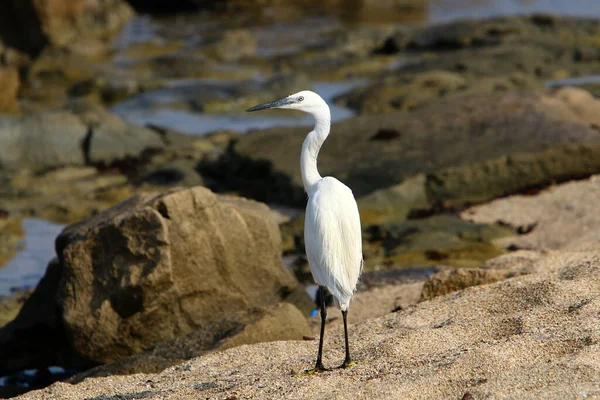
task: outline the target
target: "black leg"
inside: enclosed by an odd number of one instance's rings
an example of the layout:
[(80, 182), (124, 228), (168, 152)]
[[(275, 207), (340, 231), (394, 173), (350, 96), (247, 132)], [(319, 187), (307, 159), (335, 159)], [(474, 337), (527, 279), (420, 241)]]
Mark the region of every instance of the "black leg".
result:
[(350, 355), (349, 346), (348, 332), (347, 325), (347, 310), (343, 311), (342, 311), (344, 327), (345, 339), (345, 348), (346, 354), (345, 359), (341, 367), (345, 368), (350, 366), (353, 365)]
[(326, 294), (326, 289), (322, 286), (319, 287), (320, 302), (321, 310), (320, 309), (321, 321), (321, 326), (320, 333), (318, 354), (316, 363), (315, 370), (319, 371), (320, 370), (325, 370), (325, 369), (322, 363), (322, 354), (324, 337), (325, 325), (327, 313), (325, 298)]

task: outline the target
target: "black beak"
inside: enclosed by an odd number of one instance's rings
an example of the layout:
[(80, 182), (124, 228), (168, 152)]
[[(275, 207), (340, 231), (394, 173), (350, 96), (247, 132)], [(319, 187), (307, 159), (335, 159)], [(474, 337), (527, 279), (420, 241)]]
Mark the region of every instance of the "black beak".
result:
[(246, 110), (246, 112), (250, 112), (263, 110), (273, 108), (278, 108), (287, 105), (291, 104), (295, 101), (292, 98), (288, 97), (272, 102), (270, 102), (258, 105), (250, 108)]

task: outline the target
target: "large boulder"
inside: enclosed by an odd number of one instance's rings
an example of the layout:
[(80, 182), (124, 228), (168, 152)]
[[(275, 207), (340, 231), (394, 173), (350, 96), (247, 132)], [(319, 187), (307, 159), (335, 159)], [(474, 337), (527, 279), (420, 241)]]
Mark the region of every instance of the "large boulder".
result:
[(3, 2), (0, 10), (0, 39), (8, 46), (36, 57), (46, 45), (72, 48), (81, 52), (93, 52), (106, 40), (117, 33), (133, 15), (133, 11), (124, 0), (53, 0), (33, 1), (9, 0)]
[[(110, 362), (142, 351), (153, 345), (185, 335), (212, 325), (215, 337), (225, 338), (235, 333), (219, 322), (229, 319), (244, 324), (252, 322), (251, 314), (286, 300), (301, 304), (307, 297), (291, 273), (283, 266), (281, 258), (281, 240), (277, 224), (266, 206), (243, 198), (216, 196), (206, 189), (198, 187), (189, 189), (175, 189), (159, 195), (147, 194), (137, 196), (93, 217), (66, 228), (56, 241), (58, 260), (48, 271), (43, 282), (55, 282), (43, 285), (44, 293), (33, 292), (32, 299), (44, 298), (47, 310), (41, 314), (39, 308), (26, 303), (18, 317), (0, 331), (0, 374), (34, 366), (61, 365), (78, 367)], [(40, 341), (50, 330), (61, 342), (33, 353), (24, 351), (25, 341)], [(298, 336), (297, 324), (287, 324), (291, 329), (283, 337)], [(247, 333), (249, 340), (256, 341), (260, 335)], [(202, 350), (209, 350), (215, 345), (211, 342)]]

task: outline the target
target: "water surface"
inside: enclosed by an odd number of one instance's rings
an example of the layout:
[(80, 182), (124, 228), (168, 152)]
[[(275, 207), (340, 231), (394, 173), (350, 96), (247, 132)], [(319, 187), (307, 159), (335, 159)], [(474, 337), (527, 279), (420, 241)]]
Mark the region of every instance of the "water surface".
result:
[(44, 274), (48, 263), (55, 255), (54, 241), (56, 237), (63, 229), (64, 225), (55, 224), (45, 220), (28, 218), (23, 220), (22, 225), (25, 232), (23, 250), (20, 251), (0, 269), (0, 296), (5, 295), (9, 295), (16, 290), (20, 290), (35, 287), (38, 283)]
[[(271, 116), (266, 117), (258, 113), (246, 114), (242, 108), (238, 113), (210, 114), (181, 109), (171, 108), (171, 104), (191, 102), (202, 91), (212, 90), (213, 96), (219, 96), (219, 87), (223, 88), (221, 96), (226, 96), (225, 90), (226, 84), (222, 82), (218, 84), (214, 82), (205, 80), (187, 80), (183, 82), (177, 82), (169, 87), (150, 92), (144, 93), (117, 105), (111, 110), (133, 124), (144, 126), (149, 124), (171, 129), (191, 135), (202, 135), (219, 130), (229, 130), (244, 133), (252, 129), (261, 129), (279, 126), (291, 126), (310, 125), (313, 121), (312, 116), (299, 112), (295, 115)], [(312, 87), (330, 104), (332, 122), (338, 122), (353, 116), (354, 112), (348, 108), (342, 107), (334, 104), (333, 99), (337, 96), (352, 89), (363, 82), (315, 82)]]
[(561, 15), (585, 17), (600, 17), (600, 0), (430, 0), (428, 10), (428, 21), (432, 23), (444, 22), (458, 19), (471, 18), (485, 18), (504, 15), (517, 15), (537, 13), (548, 13)]

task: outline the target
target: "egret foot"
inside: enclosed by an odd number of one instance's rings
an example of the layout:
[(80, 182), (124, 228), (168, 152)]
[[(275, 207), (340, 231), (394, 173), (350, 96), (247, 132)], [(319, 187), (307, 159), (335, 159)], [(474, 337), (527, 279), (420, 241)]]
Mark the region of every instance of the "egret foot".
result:
[(307, 376), (314, 375), (312, 374), (323, 372), (330, 371), (332, 370), (321, 365), (319, 366), (315, 366), (315, 368), (308, 370), (301, 374), (299, 375), (302, 376)]
[(348, 368), (356, 365), (357, 364), (350, 359), (345, 359), (343, 363), (342, 364), (339, 368)]

